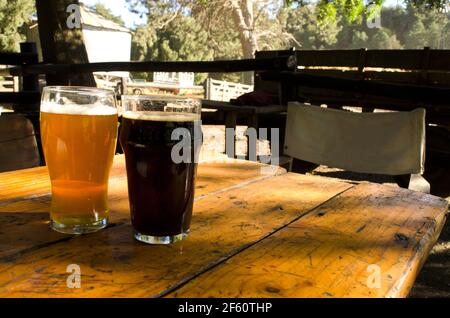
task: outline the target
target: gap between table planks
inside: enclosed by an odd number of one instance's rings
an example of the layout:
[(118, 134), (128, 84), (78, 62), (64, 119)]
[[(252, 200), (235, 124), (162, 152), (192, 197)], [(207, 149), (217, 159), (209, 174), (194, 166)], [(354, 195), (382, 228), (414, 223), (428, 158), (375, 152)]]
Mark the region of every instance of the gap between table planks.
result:
[[(126, 179), (118, 177), (117, 197), (111, 201), (111, 217), (124, 222), (93, 234), (46, 243), (35, 248), (21, 249), (0, 258), (0, 296), (5, 297), (112, 297), (153, 297), (165, 294), (169, 290), (187, 281), (271, 234), (336, 195), (352, 187), (352, 185), (331, 179), (293, 174), (260, 177), (261, 164), (237, 162), (233, 164), (223, 164), (199, 167), (199, 184), (210, 188), (210, 195), (205, 195), (195, 202), (191, 233), (187, 240), (168, 246), (150, 246), (135, 241), (132, 236), (132, 230), (128, 220), (128, 202), (126, 198)], [(66, 267), (70, 264), (80, 264), (82, 272), (82, 289), (70, 289), (66, 287)], [(212, 183), (233, 174), (234, 170), (236, 182), (227, 181), (227, 187), (217, 187)], [(50, 231), (45, 223), (39, 225), (40, 232), (35, 230), (36, 238)], [(18, 228), (8, 234), (10, 244), (16, 244)], [(253, 169), (258, 172), (258, 176), (253, 175), (253, 180), (244, 174)], [(202, 181), (202, 169), (211, 170), (208, 177)]]

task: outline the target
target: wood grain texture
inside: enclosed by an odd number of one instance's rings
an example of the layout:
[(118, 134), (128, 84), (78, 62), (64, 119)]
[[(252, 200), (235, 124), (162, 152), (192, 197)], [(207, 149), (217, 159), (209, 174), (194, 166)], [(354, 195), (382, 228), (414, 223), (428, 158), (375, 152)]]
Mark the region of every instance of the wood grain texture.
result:
[(0, 116), (0, 172), (26, 168), (39, 166), (40, 158), (33, 126), (30, 120), (23, 116), (14, 114), (8, 114), (6, 115)]
[[(196, 187), (196, 195), (199, 196), (235, 185), (244, 182), (258, 179), (273, 175), (284, 173), (284, 169), (279, 168), (272, 172), (267, 174), (262, 174), (260, 169), (266, 166), (258, 163), (241, 160), (224, 159), (216, 162), (204, 162), (199, 165), (198, 170), (198, 177)], [(50, 182), (47, 167), (36, 167), (38, 168), (25, 169), (8, 172), (0, 173), (0, 207), (6, 205), (11, 201), (21, 201), (34, 198), (40, 196), (50, 195)], [(123, 155), (116, 155), (113, 164), (110, 175), (110, 189), (117, 182), (126, 182), (126, 176)]]
[[(204, 172), (199, 171), (199, 175), (206, 175), (210, 168), (210, 180), (206, 181), (208, 187), (215, 188), (214, 182), (219, 179), (238, 174), (237, 180), (244, 181), (240, 186), (235, 184), (227, 189), (216, 190), (196, 200), (194, 210), (190, 235), (187, 240), (168, 246), (153, 246), (140, 243), (133, 239), (131, 226), (127, 221), (90, 235), (75, 237), (10, 255), (0, 258), (0, 297), (119, 297), (152, 297), (166, 294), (180, 285), (268, 236), (275, 231), (299, 218), (315, 207), (339, 193), (352, 187), (352, 185), (331, 179), (293, 174), (286, 174), (258, 179), (250, 182), (244, 177), (252, 168), (246, 163), (238, 167), (234, 166), (222, 167), (224, 171), (203, 165)], [(66, 288), (66, 267), (70, 264), (78, 264), (81, 268), (81, 289)], [(122, 215), (128, 214), (128, 201), (118, 199), (111, 202), (111, 214)], [(9, 234), (9, 242), (2, 238), (2, 242), (6, 247), (17, 244), (17, 229)], [(35, 239), (44, 234), (40, 232)], [(45, 226), (41, 231), (47, 231)]]
[[(111, 225), (102, 231), (84, 236), (71, 236), (59, 234), (50, 230), (47, 222), (50, 196), (50, 187), (46, 169), (38, 168), (0, 174), (0, 297), (209, 297), (397, 297), (406, 296), (442, 227), (448, 206), (445, 201), (436, 197), (401, 189), (372, 184), (353, 185), (332, 179), (288, 173), (281, 169), (268, 174), (260, 174), (264, 165), (236, 160), (220, 163), (204, 163), (199, 165), (196, 197), (190, 236), (187, 240), (168, 246), (151, 246), (133, 240), (129, 217), (126, 179), (123, 157), (119, 156), (115, 160), (110, 180), (109, 196)], [(66, 281), (69, 275), (66, 271), (68, 264), (78, 264), (81, 268), (81, 289), (67, 289)], [(372, 264), (379, 266), (381, 271), (381, 288), (368, 288), (367, 281), (370, 274), (366, 269)]]
[[(361, 184), (333, 198), (315, 210), (204, 274), (192, 280), (167, 296), (174, 297), (371, 297), (403, 297), (407, 295), (417, 275), (431, 248), (437, 239), (444, 223), (448, 205), (445, 200), (432, 196), (397, 188), (371, 184)], [(379, 266), (381, 276), (379, 289), (372, 279), (373, 269), (368, 265)]]
[[(51, 230), (48, 225), (50, 202), (51, 198), (48, 172), (46, 167), (39, 167), (0, 174), (0, 257), (8, 257), (45, 246), (53, 242), (69, 240), (71, 236), (58, 233)], [(221, 163), (203, 163), (199, 165), (196, 186), (196, 201), (210, 194), (219, 192), (243, 184), (270, 177), (274, 175), (285, 173), (284, 169), (279, 168), (267, 174), (261, 174), (261, 169), (264, 165), (252, 162), (237, 160), (229, 160)], [(114, 226), (129, 221), (129, 205), (127, 191), (127, 183), (123, 156), (116, 156), (114, 161), (109, 182), (110, 225)]]

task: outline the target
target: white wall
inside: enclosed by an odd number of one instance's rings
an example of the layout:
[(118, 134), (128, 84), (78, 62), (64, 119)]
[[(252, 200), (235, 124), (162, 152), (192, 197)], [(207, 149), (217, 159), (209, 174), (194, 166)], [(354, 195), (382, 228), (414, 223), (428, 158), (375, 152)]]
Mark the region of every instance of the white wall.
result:
[[(130, 61), (131, 47), (131, 34), (126, 32), (87, 29), (83, 26), (83, 36), (89, 60), (90, 63), (99, 62), (123, 62)], [(118, 76), (128, 76), (128, 72), (113, 72), (123, 74)]]

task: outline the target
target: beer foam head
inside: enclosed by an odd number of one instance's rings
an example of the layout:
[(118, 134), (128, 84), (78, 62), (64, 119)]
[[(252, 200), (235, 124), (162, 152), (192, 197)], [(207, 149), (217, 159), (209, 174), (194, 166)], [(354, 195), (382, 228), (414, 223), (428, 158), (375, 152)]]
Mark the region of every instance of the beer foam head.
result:
[(61, 114), (78, 115), (112, 115), (117, 114), (117, 109), (113, 107), (108, 106), (101, 104), (88, 104), (84, 105), (76, 104), (62, 104), (47, 102), (42, 103), (40, 108), (41, 112)]
[(138, 112), (130, 111), (126, 111), (121, 115), (126, 118), (138, 120), (156, 121), (177, 122), (184, 122), (195, 121), (200, 120), (200, 114), (193, 113), (179, 112), (174, 112), (152, 111), (142, 111)]

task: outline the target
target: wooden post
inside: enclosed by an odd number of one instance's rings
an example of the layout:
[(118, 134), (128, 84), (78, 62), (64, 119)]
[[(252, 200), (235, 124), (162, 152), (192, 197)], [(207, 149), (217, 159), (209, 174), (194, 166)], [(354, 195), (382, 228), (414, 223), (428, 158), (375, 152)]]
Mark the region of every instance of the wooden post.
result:
[(425, 85), (428, 83), (428, 73), (430, 54), (430, 48), (428, 47), (424, 47), (421, 58), (421, 71), (418, 84)]
[[(298, 98), (298, 85), (295, 85), (297, 84), (286, 81), (281, 81), (280, 84), (280, 101), (282, 105), (286, 105), (288, 101), (296, 101)], [(280, 67), (280, 71), (285, 71), (291, 69), (288, 65), (284, 65)], [(296, 59), (295, 64), (295, 66), (291, 68), (294, 73), (297, 72), (297, 68), (298, 62)], [(295, 54), (295, 49), (294, 47), (289, 50), (290, 53)]]
[[(38, 76), (36, 75), (28, 75), (22, 77), (21, 90), (24, 91), (39, 91)], [(36, 43), (32, 42), (22, 42), (24, 43), (20, 43), (20, 49), (21, 53), (31, 53), (35, 54), (35, 59), (34, 57), (30, 63), (31, 64), (37, 64), (38, 62), (38, 56)]]
[[(247, 127), (250, 128), (254, 128), (256, 132), (256, 146), (251, 142), (250, 137), (251, 136), (247, 135), (247, 149), (246, 160), (250, 160), (252, 156), (250, 156), (251, 151), (253, 152), (254, 150), (256, 161), (258, 158), (257, 148), (258, 140), (258, 117), (255, 111), (252, 111), (252, 113), (248, 115), (247, 123)], [(255, 146), (255, 149), (251, 149), (253, 145), (254, 146)]]
[[(236, 131), (237, 119), (237, 115), (235, 111), (226, 111), (225, 114), (225, 148), (227, 156), (234, 159), (236, 156), (236, 136), (235, 138)], [(233, 136), (233, 140), (232, 138), (233, 143), (232, 148), (228, 150), (227, 146), (229, 142), (229, 137), (231, 136), (227, 136), (227, 128), (232, 128), (234, 129)], [(232, 152), (233, 153), (229, 153), (231, 149)]]
[(210, 88), (211, 83), (211, 79), (209, 76), (205, 81), (205, 99), (210, 100), (211, 92), (211, 86)]
[[(35, 0), (38, 22), (39, 33), (44, 63), (65, 63), (70, 64), (89, 63), (87, 52), (84, 43), (81, 25), (77, 26), (69, 26), (67, 22), (69, 14), (67, 11), (68, 5), (76, 5), (80, 9), (80, 4), (78, 0)], [(74, 85), (95, 87), (96, 83), (92, 73), (76, 74), (72, 72), (61, 72), (56, 74), (46, 74), (47, 85)]]
[(117, 93), (120, 95), (126, 95), (127, 93), (127, 88), (128, 78), (126, 77), (121, 77), (120, 84), (119, 82), (120, 92)]
[[(365, 75), (364, 70), (366, 62), (366, 55), (367, 49), (365, 48), (361, 48), (359, 53), (358, 68), (358, 74), (357, 78), (360, 80), (364, 80), (365, 79)], [(374, 111), (374, 107), (370, 107), (363, 105), (361, 105), (359, 98), (360, 94), (356, 91), (356, 97), (358, 101), (358, 106), (362, 108), (362, 112), (372, 112)]]
[[(18, 108), (14, 107), (14, 110), (18, 112), (24, 113), (26, 117), (30, 120), (34, 128), (35, 136), (40, 158), (40, 164), (45, 166), (45, 161), (41, 141), (40, 132), (39, 109), (39, 103), (22, 103), (24, 104), (19, 104)], [(37, 75), (29, 75), (23, 76), (19, 84), (20, 90), (24, 92), (35, 92), (39, 93), (39, 83)], [(32, 42), (24, 42), (20, 44), (20, 49), (21, 53), (30, 53), (35, 54), (35, 57), (30, 60), (27, 64), (38, 64), (38, 59), (37, 48), (36, 43)]]

